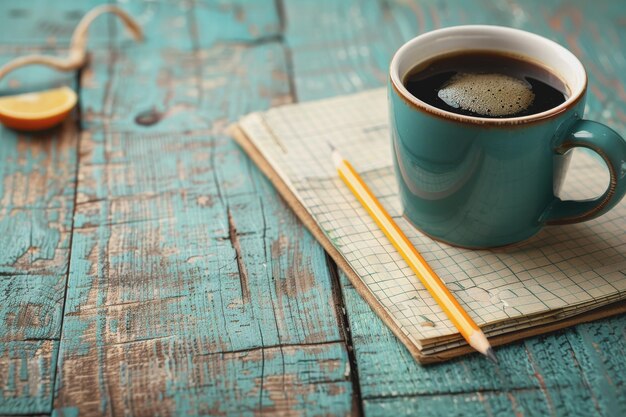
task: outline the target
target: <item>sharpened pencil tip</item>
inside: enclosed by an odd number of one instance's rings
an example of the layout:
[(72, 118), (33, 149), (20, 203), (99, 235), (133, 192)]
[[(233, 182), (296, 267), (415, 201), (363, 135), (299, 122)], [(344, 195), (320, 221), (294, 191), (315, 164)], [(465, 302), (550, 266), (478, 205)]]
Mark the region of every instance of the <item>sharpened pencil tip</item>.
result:
[(328, 145), (328, 146), (332, 149), (330, 150), (334, 152), (336, 149), (331, 143), (327, 143)]
[(490, 347), (489, 347), (486, 352), (485, 354), (489, 360), (493, 362), (494, 364), (498, 364), (498, 361), (496, 356), (492, 348)]

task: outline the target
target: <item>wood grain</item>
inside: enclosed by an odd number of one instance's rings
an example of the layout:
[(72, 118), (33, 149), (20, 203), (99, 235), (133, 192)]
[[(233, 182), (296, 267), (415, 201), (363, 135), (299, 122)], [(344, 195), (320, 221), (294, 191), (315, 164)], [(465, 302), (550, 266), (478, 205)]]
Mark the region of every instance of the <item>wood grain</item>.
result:
[[(130, 44), (116, 32), (111, 48), (94, 50), (91, 66), (83, 73), (81, 97), (87, 120), (81, 139), (73, 242), (54, 408), (57, 415), (155, 415), (251, 415), (257, 413), (288, 415), (348, 414), (352, 406), (352, 388), (347, 352), (339, 327), (324, 252), (223, 129), (239, 115), (290, 100), (283, 46), (273, 39), (240, 38), (227, 19), (246, 19), (206, 4), (149, 2), (131, 5), (137, 16), (145, 15), (148, 33), (158, 34), (158, 28), (177, 27), (185, 33), (163, 39), (149, 35), (143, 45)], [(200, 28), (212, 24), (231, 29), (211, 31), (214, 41), (200, 35)], [(258, 9), (269, 23), (277, 19), (273, 8)]]
[[(67, 47), (76, 25), (87, 11), (96, 5), (105, 2), (101, 0), (51, 2), (46, 0), (30, 0), (26, 2), (6, 2), (2, 6), (2, 31), (5, 36), (2, 43), (8, 46), (24, 48), (46, 48), (48, 53), (54, 53), (54, 49), (62, 49)], [(96, 21), (92, 26), (95, 30), (90, 33), (91, 44), (107, 42), (108, 35), (106, 29), (108, 22), (107, 17)]]
[[(28, 135), (2, 128), (0, 134), (0, 290), (3, 299), (0, 305), (0, 414), (20, 414), (49, 412), (52, 402), (54, 377), (59, 342), (70, 246), (75, 183), (77, 132), (74, 114), (61, 127), (35, 135)], [(49, 88), (61, 84), (74, 85), (74, 76), (54, 74), (39, 68), (29, 68), (12, 74), (6, 81), (14, 91), (29, 91), (34, 88)], [(13, 47), (12, 53), (6, 43), (0, 43), (0, 64), (32, 49), (25, 47)], [(0, 17), (4, 21), (8, 16), (5, 9)]]

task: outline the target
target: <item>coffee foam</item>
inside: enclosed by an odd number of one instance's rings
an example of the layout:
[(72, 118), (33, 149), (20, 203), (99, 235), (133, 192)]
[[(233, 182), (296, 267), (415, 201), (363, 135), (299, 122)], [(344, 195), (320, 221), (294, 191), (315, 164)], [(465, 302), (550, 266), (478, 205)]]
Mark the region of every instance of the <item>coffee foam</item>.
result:
[(524, 81), (507, 75), (496, 73), (487, 74), (479, 73), (459, 73), (452, 77), (438, 92), (438, 97), (451, 107), (458, 108), (484, 116), (508, 116), (524, 111), (531, 105), (535, 97), (530, 85)]

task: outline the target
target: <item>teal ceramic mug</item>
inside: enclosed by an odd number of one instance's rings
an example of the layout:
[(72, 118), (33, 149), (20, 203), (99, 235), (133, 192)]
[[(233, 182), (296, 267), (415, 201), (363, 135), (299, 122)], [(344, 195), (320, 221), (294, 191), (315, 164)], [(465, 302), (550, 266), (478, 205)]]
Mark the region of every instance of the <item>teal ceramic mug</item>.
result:
[[(494, 26), (458, 26), (433, 31), (414, 38), (400, 48), (391, 60), (388, 92), (393, 159), (405, 216), (419, 229), (435, 239), (457, 246), (472, 248), (484, 248), (502, 246), (525, 240), (535, 234), (544, 226), (586, 221), (604, 214), (619, 202), (626, 192), (626, 141), (614, 131), (602, 124), (582, 119), (588, 78), (583, 65), (570, 51), (552, 41), (537, 35), (516, 29)], [(449, 112), (430, 105), (410, 94), (403, 84), (403, 78), (416, 65), (439, 55), (465, 50), (497, 51), (524, 57), (547, 68), (562, 80), (569, 92), (564, 103), (547, 111), (527, 116), (495, 119), (467, 116)], [(599, 198), (583, 201), (563, 201), (556, 196), (562, 183), (570, 154), (566, 152), (576, 146), (594, 150), (609, 167), (610, 181), (608, 189)]]

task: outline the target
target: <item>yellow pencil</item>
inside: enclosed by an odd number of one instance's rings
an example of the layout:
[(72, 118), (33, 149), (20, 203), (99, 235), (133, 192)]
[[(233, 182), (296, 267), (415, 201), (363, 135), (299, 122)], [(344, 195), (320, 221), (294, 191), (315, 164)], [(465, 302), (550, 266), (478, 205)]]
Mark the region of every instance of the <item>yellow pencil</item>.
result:
[(432, 269), (407, 238), (373, 194), (349, 162), (341, 157), (337, 150), (333, 149), (332, 158), (340, 177), (360, 202), (401, 255), (461, 334), (470, 346), (486, 356), (495, 363), (497, 363), (496, 357), (485, 335), (454, 297), (447, 288), (445, 284)]

